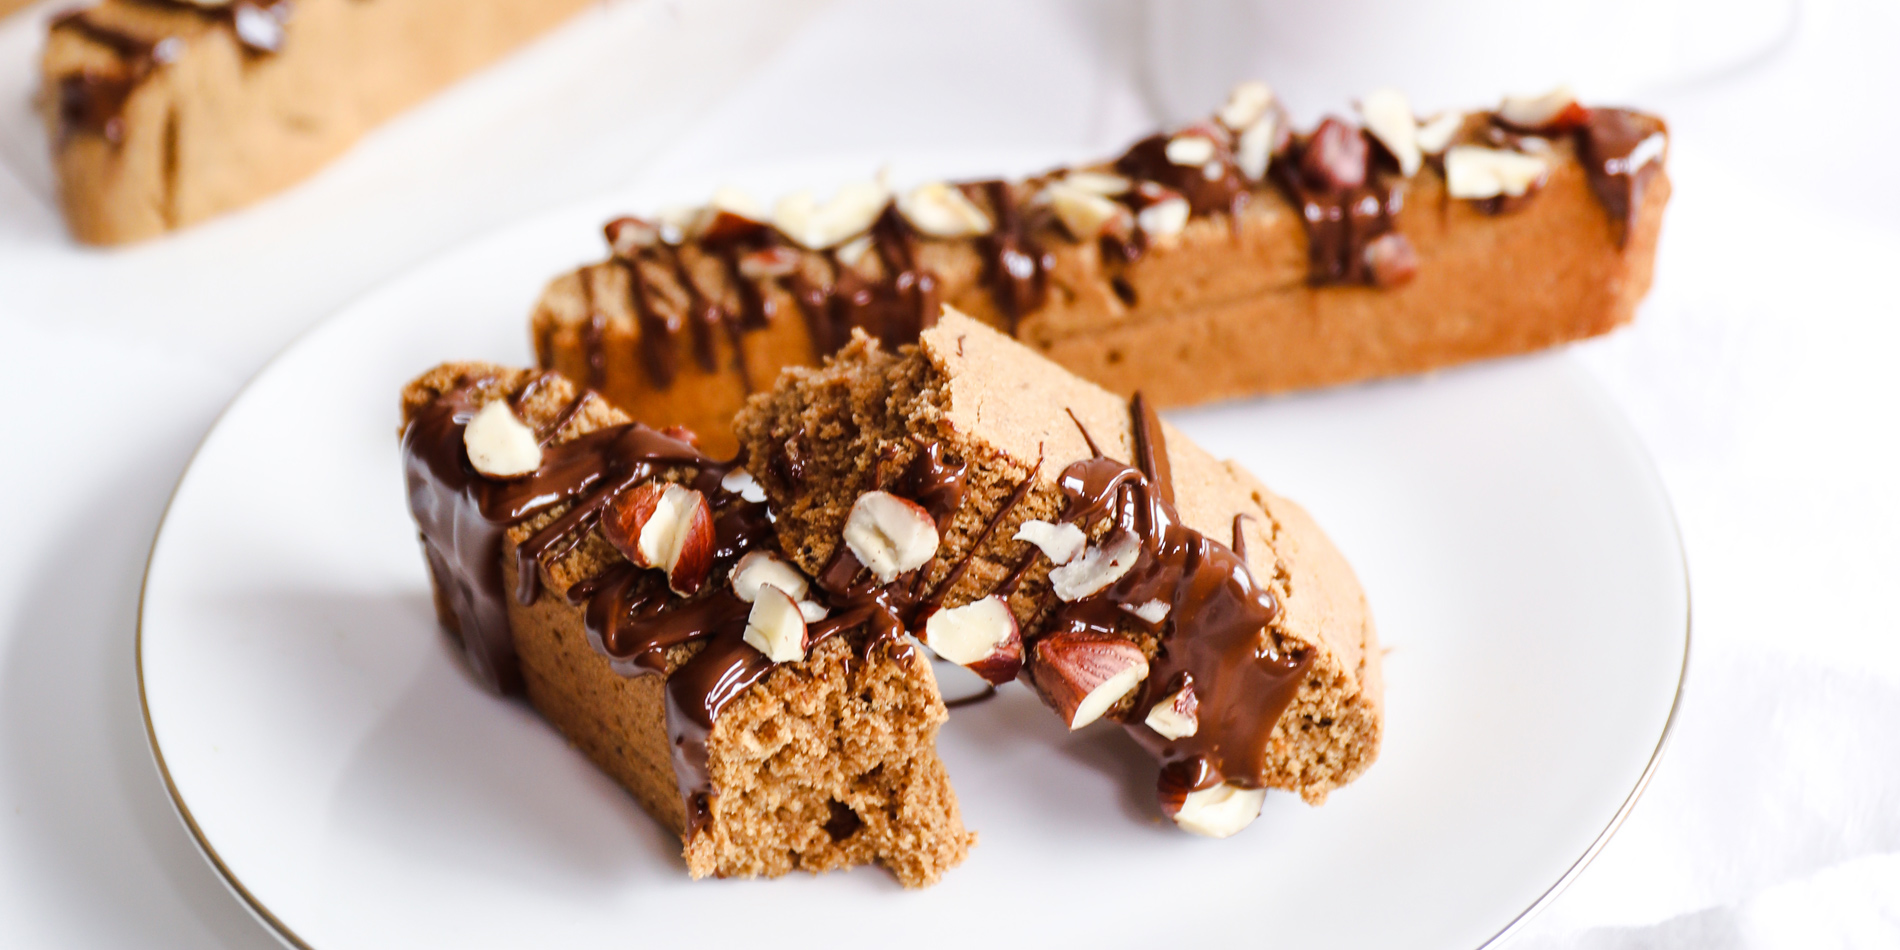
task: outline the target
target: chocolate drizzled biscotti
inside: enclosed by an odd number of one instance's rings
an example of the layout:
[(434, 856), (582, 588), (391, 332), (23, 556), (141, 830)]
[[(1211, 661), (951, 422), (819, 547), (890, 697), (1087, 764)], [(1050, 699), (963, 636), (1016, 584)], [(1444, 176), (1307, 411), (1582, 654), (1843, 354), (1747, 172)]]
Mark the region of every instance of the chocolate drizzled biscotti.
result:
[(772, 506), (782, 549), (834, 600), (892, 612), (940, 654), (999, 682), (1020, 673), (1073, 729), (1101, 718), (1117, 721), (1162, 762), (1159, 784), (1162, 806), (1183, 828), (1220, 837), (1238, 831), (1256, 816), (1266, 788), (1292, 789), (1314, 804), (1364, 771), (1377, 756), (1384, 717), (1380, 650), (1363, 594), (1349, 565), (1301, 508), (1271, 493), (1234, 464), (1218, 462), (1161, 421), (1141, 396), (1131, 402), (1080, 379), (975, 319), (949, 311), (917, 343), (893, 351), (861, 333), (822, 368), (788, 370), (772, 391), (753, 397), (734, 423), (744, 451)]
[(1378, 92), (1361, 102), (1359, 124), (1332, 117), (1307, 134), (1294, 134), (1272, 92), (1252, 82), (1206, 123), (1142, 140), (1114, 160), (1013, 181), (931, 183), (894, 198), (881, 184), (851, 185), (822, 205), (805, 193), (785, 198), (770, 215), (739, 194), (720, 193), (709, 207), (608, 223), (609, 258), (554, 279), (532, 315), (531, 332), (539, 363), (584, 381), (642, 420), (691, 425), (716, 452), (732, 445), (724, 427), (748, 393), (767, 388), (782, 367), (813, 364), (861, 329), (892, 347), (913, 341), (946, 302), (1014, 336), (1078, 374), (1124, 395), (1139, 389), (1161, 407), (1350, 382), (1528, 351), (1605, 332), (1629, 320), (1646, 290), (1669, 184), (1664, 168), (1667, 136), (1661, 119), (1625, 109), (1583, 107), (1564, 91), (1485, 112), (1444, 114), (1420, 123), (1397, 92)]
[(686, 433), (649, 430), (556, 374), (476, 364), (444, 364), (404, 389), (402, 442), (410, 505), (430, 569), (439, 618), (482, 681), (498, 692), (522, 691), (543, 715), (682, 840), (692, 876), (770, 876), (880, 862), (908, 887), (928, 884), (962, 860), (975, 837), (965, 830), (934, 741), (947, 714), (927, 661), (896, 632), (833, 616), (807, 597), (804, 577), (778, 556), (772, 523), (741, 470), (699, 453)]
[(564, 20), (591, 0), (106, 0), (64, 15), (53, 22), (42, 62), (47, 122), (65, 215), (75, 236), (91, 244), (115, 244), (151, 237), (248, 204), (301, 180), (342, 152), (375, 125)]

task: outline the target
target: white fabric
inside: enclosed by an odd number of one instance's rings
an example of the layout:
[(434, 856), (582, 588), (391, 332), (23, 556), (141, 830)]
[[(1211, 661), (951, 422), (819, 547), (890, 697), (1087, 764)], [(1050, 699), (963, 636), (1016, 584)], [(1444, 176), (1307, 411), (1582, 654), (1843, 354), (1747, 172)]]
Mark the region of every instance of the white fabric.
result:
[[(375, 283), (450, 244), (522, 214), (644, 175), (830, 154), (1028, 146), (1085, 155), (1114, 147), (1152, 124), (1138, 66), (1142, 12), (1134, 3), (990, 2), (934, 7), (857, 0), (826, 6), (767, 0), (620, 1), (395, 123), (305, 187), (227, 220), (133, 250), (99, 253), (70, 246), (52, 208), (41, 139), (24, 104), (42, 10), (0, 23), (0, 358), (9, 394), (0, 494), (9, 504), (0, 561), (0, 946), (273, 946), (192, 849), (151, 767), (134, 689), (131, 643), (141, 565), (170, 486), (223, 402), (296, 332)], [(1879, 0), (1809, 0), (1791, 42), (1749, 69), (1643, 98), (1672, 119), (1677, 199), (1669, 214), (1655, 291), (1635, 327), (1579, 349), (1651, 448), (1678, 508), (1692, 573), (1696, 637), (1675, 740), (1645, 798), (1591, 868), (1515, 938), (1525, 948), (1900, 946), (1900, 421), (1899, 190), (1885, 183), (1900, 143), (1887, 101), (1900, 86), (1900, 11)]]

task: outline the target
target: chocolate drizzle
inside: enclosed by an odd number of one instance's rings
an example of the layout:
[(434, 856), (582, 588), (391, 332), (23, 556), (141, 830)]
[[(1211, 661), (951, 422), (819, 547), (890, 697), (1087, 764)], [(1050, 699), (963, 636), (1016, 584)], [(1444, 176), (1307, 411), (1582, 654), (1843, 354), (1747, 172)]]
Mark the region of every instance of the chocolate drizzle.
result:
[[(738, 357), (737, 370), (748, 393), (756, 382), (743, 363), (743, 334), (767, 326), (774, 315), (774, 290), (790, 296), (802, 314), (816, 355), (835, 353), (861, 328), (889, 347), (910, 344), (932, 323), (945, 288), (917, 256), (918, 236), (893, 203), (885, 207), (865, 234), (836, 248), (806, 252), (768, 223), (720, 209), (691, 241), (673, 231), (670, 250), (651, 242), (631, 257), (666, 256), (664, 268), (689, 298), (686, 318), (661, 318), (652, 312), (649, 281), (633, 280), (647, 376), (654, 388), (667, 388), (677, 374), (676, 337), (691, 331), (699, 365), (712, 372), (712, 330), (723, 330)], [(1308, 283), (1314, 286), (1355, 285), (1391, 288), (1414, 278), (1420, 255), (1398, 226), (1409, 183), (1393, 154), (1354, 124), (1330, 117), (1305, 136), (1294, 136), (1278, 100), (1270, 105), (1276, 133), (1265, 183), (1252, 181), (1239, 169), (1234, 132), (1215, 122), (1140, 139), (1110, 165), (1113, 172), (1132, 180), (1117, 200), (1135, 214), (1177, 198), (1187, 202), (1191, 217), (1227, 214), (1236, 233), (1257, 188), (1276, 188), (1297, 211), (1308, 242)], [(982, 263), (979, 280), (1009, 332), (1017, 334), (1024, 319), (1047, 305), (1056, 258), (1045, 242), (1066, 239), (1048, 206), (1018, 196), (1069, 173), (1060, 170), (1025, 184), (988, 180), (956, 184), (963, 197), (989, 214), (991, 229), (970, 242)], [(1460, 134), (1490, 147), (1530, 150), (1572, 130), (1594, 192), (1614, 222), (1620, 247), (1640, 209), (1644, 186), (1660, 166), (1662, 122), (1652, 116), (1621, 109), (1577, 110), (1577, 124), (1530, 131), (1506, 126), (1493, 114), (1473, 114)], [(1099, 237), (1105, 279), (1126, 307), (1137, 306), (1136, 284), (1129, 272), (1149, 251), (1147, 232), (1123, 223)], [(700, 289), (682, 254), (692, 248), (721, 257), (737, 306), (721, 303)], [(1200, 164), (1178, 164), (1168, 156), (1170, 143), (1184, 136), (1205, 138), (1212, 156)], [(1505, 214), (1533, 200), (1535, 189), (1523, 195), (1473, 201), (1486, 214)], [(582, 344), (591, 366), (599, 367), (602, 333), (583, 328)], [(781, 254), (787, 263), (747, 271), (742, 259), (765, 251)], [(1443, 156), (1432, 155), (1426, 164), (1443, 176)], [(663, 229), (639, 222), (657, 236)]]
[[(409, 502), (445, 610), (443, 621), (483, 683), (500, 694), (520, 692), (522, 681), (508, 616), (502, 559), (508, 529), (540, 516), (560, 513), (515, 547), (518, 582), (512, 595), (524, 606), (537, 600), (542, 565), (557, 562), (577, 550), (621, 492), (675, 472), (685, 472), (690, 486), (704, 493), (714, 513), (715, 570), (724, 571), (750, 550), (776, 550), (776, 535), (763, 504), (747, 502), (721, 485), (734, 463), (710, 460), (687, 441), (636, 423), (606, 427), (546, 447), (540, 468), (518, 479), (484, 478), (468, 463), (463, 430), (483, 404), (499, 396), (505, 384), (497, 377), (466, 378), (414, 413), (402, 439)], [(722, 584), (691, 600), (670, 593), (663, 575), (618, 561), (598, 575), (569, 586), (568, 602), (583, 605), (588, 639), (623, 676), (665, 672), (674, 648), (703, 644), (670, 673), (666, 684), (667, 722), (691, 836), (705, 825), (714, 793), (706, 767), (705, 741), (722, 708), (770, 670), (772, 663), (742, 640), (749, 607)], [(544, 442), (559, 434), (593, 396), (584, 389), (542, 431)], [(527, 383), (515, 397), (517, 405), (547, 378), (545, 374)], [(832, 634), (849, 628), (849, 624), (832, 622)]]
[(1661, 167), (1666, 141), (1666, 129), (1663, 122), (1656, 117), (1624, 109), (1596, 108), (1576, 130), (1577, 148), (1593, 192), (1609, 214), (1618, 246), (1626, 246), (1629, 232), (1641, 207), (1645, 187)]
[(1048, 274), (1055, 266), (1054, 255), (1042, 248), (1032, 235), (1024, 215), (1017, 206), (1011, 184), (998, 179), (962, 186), (967, 195), (988, 205), (993, 219), (993, 230), (981, 239), (980, 246), (985, 258), (984, 279), (998, 308), (1008, 321), (1010, 334), (1014, 335), (1022, 316), (1042, 307), (1046, 299)]
[[(1280, 610), (1271, 590), (1255, 582), (1242, 554), (1182, 524), (1172, 502), (1172, 487), (1163, 434), (1152, 408), (1138, 395), (1131, 405), (1138, 468), (1100, 455), (1069, 465), (1058, 481), (1066, 497), (1063, 519), (1086, 529), (1108, 520), (1110, 535), (1133, 535), (1141, 546), (1138, 560), (1123, 577), (1095, 595), (1058, 605), (1043, 638), (1059, 631), (1116, 635), (1127, 629), (1143, 630), (1157, 638), (1148, 676), (1137, 691), (1124, 727), (1161, 761), (1160, 791), (1164, 801), (1223, 782), (1250, 789), (1264, 785), (1269, 742), (1277, 723), (1294, 698), (1316, 656), (1312, 648), (1280, 648), (1270, 629)], [(1167, 740), (1141, 721), (1149, 708), (1190, 685), (1199, 699), (1198, 729), (1193, 735)], [(1169, 608), (1159, 623), (1141, 619), (1134, 610), (1158, 600)], [(1242, 514), (1234, 523), (1236, 545), (1242, 547)]]
[[(151, 36), (102, 22), (88, 8), (61, 13), (51, 22), (51, 30), (77, 33), (89, 41), (111, 50), (120, 62), (117, 69), (104, 71), (89, 68), (59, 77), (57, 85), (57, 106), (61, 140), (76, 134), (96, 135), (116, 146), (124, 142), (124, 108), (130, 97), (154, 72), (176, 60), (184, 52), (185, 40), (175, 35)], [(181, 0), (135, 0), (136, 4), (182, 11), (229, 28), (245, 54), (264, 55), (281, 50), (286, 25), (293, 9), (290, 0), (264, 4), (243, 1), (211, 8)]]
[(1403, 205), (1403, 179), (1373, 160), (1371, 150), (1365, 147), (1365, 133), (1355, 129), (1337, 134), (1349, 135), (1360, 147), (1346, 152), (1354, 166), (1350, 173), (1325, 174), (1321, 168), (1347, 159), (1338, 156), (1325, 163), (1316, 160), (1316, 150), (1329, 147), (1324, 133), (1350, 128), (1332, 118), (1311, 136), (1290, 142), (1286, 153), (1271, 164), (1269, 175), (1298, 213), (1308, 239), (1309, 285), (1380, 285), (1366, 250), (1381, 236), (1396, 232), (1396, 221)]

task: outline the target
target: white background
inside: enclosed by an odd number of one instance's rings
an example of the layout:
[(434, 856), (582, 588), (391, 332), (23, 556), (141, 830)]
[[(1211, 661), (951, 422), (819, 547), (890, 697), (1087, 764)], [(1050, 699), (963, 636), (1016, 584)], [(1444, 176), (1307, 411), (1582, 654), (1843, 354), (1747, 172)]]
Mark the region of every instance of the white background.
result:
[[(535, 211), (637, 179), (784, 158), (996, 147), (1107, 153), (1157, 122), (1144, 78), (1146, 10), (1131, 3), (995, 2), (937, 6), (860, 2), (610, 0), (566, 29), (390, 125), (307, 185), (247, 212), (130, 251), (84, 251), (67, 241), (52, 205), (42, 137), (29, 108), (44, 7), (0, 23), (0, 364), (9, 388), (0, 469), (6, 543), (0, 546), (0, 947), (272, 946), (193, 849), (152, 769), (138, 710), (131, 651), (140, 569), (170, 488), (221, 406), (285, 341), (351, 298), (450, 245)], [(1900, 7), (1878, 0), (1804, 0), (1787, 34), (1757, 57), (1716, 74), (1634, 87), (1631, 98), (1671, 120), (1675, 187), (1654, 290), (1635, 327), (1579, 348), (1647, 440), (1675, 500), (1691, 563), (1696, 643), (1675, 741), (1642, 803), (1592, 867), (1517, 939), (1530, 948), (1900, 946), (1900, 389), (1899, 192), (1891, 183), (1900, 145), (1892, 102), (1900, 92)], [(1302, 115), (1345, 107), (1339, 102), (1293, 104)]]

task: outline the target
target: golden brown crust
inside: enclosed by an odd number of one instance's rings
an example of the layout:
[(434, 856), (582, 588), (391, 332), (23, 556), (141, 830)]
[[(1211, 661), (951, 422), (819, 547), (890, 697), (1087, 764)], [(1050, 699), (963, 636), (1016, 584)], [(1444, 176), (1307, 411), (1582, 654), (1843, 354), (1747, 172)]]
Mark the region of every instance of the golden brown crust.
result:
[(49, 136), (53, 142), (63, 208), (75, 237), (93, 244), (114, 244), (148, 238), (247, 204), (304, 179), (382, 121), (544, 31), (591, 2), (582, 0), (296, 0), (281, 51), (260, 55), (240, 46), (232, 30), (203, 14), (122, 0), (105, 0), (85, 13), (87, 20), (151, 43), (171, 36), (183, 42), (177, 58), (143, 76), (124, 103), (122, 140), (61, 130), (58, 106), (61, 79), (84, 72), (123, 77), (138, 71), (134, 62), (76, 28), (54, 27), (41, 59)]
[[(782, 548), (810, 572), (822, 566), (834, 550), (851, 504), (876, 481), (880, 458), (893, 471), (917, 450), (916, 439), (942, 442), (951, 458), (968, 463), (963, 504), (945, 526), (937, 556), (921, 571), (930, 585), (946, 576), (1025, 477), (1035, 474), (1031, 490), (975, 551), (969, 568), (943, 601), (953, 607), (990, 593), (1018, 561), (1027, 545), (1011, 540), (1023, 520), (1055, 520), (1063, 504), (1057, 479), (1067, 465), (1091, 456), (1077, 421), (1110, 458), (1132, 458), (1133, 431), (1124, 399), (1060, 369), (975, 319), (951, 312), (915, 346), (893, 354), (861, 337), (823, 367), (791, 369), (772, 392), (753, 397), (734, 425), (778, 514)], [(1245, 514), (1249, 568), (1275, 591), (1284, 609), (1272, 632), (1285, 642), (1318, 650), (1312, 674), (1274, 732), (1270, 784), (1321, 802), (1329, 791), (1359, 775), (1378, 754), (1383, 713), (1380, 651), (1363, 592), (1343, 557), (1301, 508), (1271, 494), (1234, 465), (1216, 460), (1164, 422), (1178, 510), (1185, 524), (1221, 541), (1230, 538), (1235, 515)], [(1009, 604), (1027, 630), (1045, 620), (1048, 565), (1038, 558)], [(795, 482), (769, 460), (789, 441), (802, 454), (805, 477)]]
[[(1273, 187), (1257, 187), (1236, 223), (1224, 212), (1193, 219), (1175, 243), (1153, 246), (1139, 262), (1118, 271), (1125, 288), (1118, 292), (1099, 245), (1050, 234), (1044, 245), (1054, 256), (1048, 301), (1016, 326), (1018, 338), (1077, 374), (1125, 396), (1139, 389), (1162, 407), (1355, 382), (1525, 352), (1604, 333), (1629, 321), (1649, 286), (1656, 241), (1670, 189), (1666, 171), (1656, 168), (1626, 242), (1619, 247), (1610, 217), (1593, 194), (1573, 142), (1556, 139), (1547, 184), (1513, 211), (1487, 215), (1472, 202), (1448, 198), (1439, 172), (1429, 166), (1409, 180), (1397, 227), (1419, 253), (1418, 276), (1400, 287), (1312, 286), (1307, 281), (1308, 240), (1295, 208)], [(660, 386), (642, 362), (642, 329), (635, 317), (623, 266), (605, 261), (559, 277), (549, 285), (529, 321), (539, 360), (577, 378), (588, 378), (590, 351), (602, 359), (594, 386), (648, 424), (692, 426), (716, 454), (734, 447), (726, 425), (746, 396), (729, 343), (719, 338), (713, 370), (682, 357), (678, 379)], [(945, 302), (996, 328), (1009, 326), (983, 277), (983, 261), (971, 240), (921, 239), (916, 247), (920, 266), (938, 276)], [(770, 327), (742, 337), (752, 389), (766, 390), (783, 367), (810, 365), (817, 357), (795, 300), (770, 282), (766, 292), (778, 305)], [(713, 271), (702, 279), (713, 295), (731, 299), (730, 282)], [(678, 285), (665, 273), (649, 273), (649, 285), (665, 291)], [(676, 302), (659, 301), (669, 320), (680, 318)], [(598, 316), (599, 344), (591, 346), (588, 324)]]

